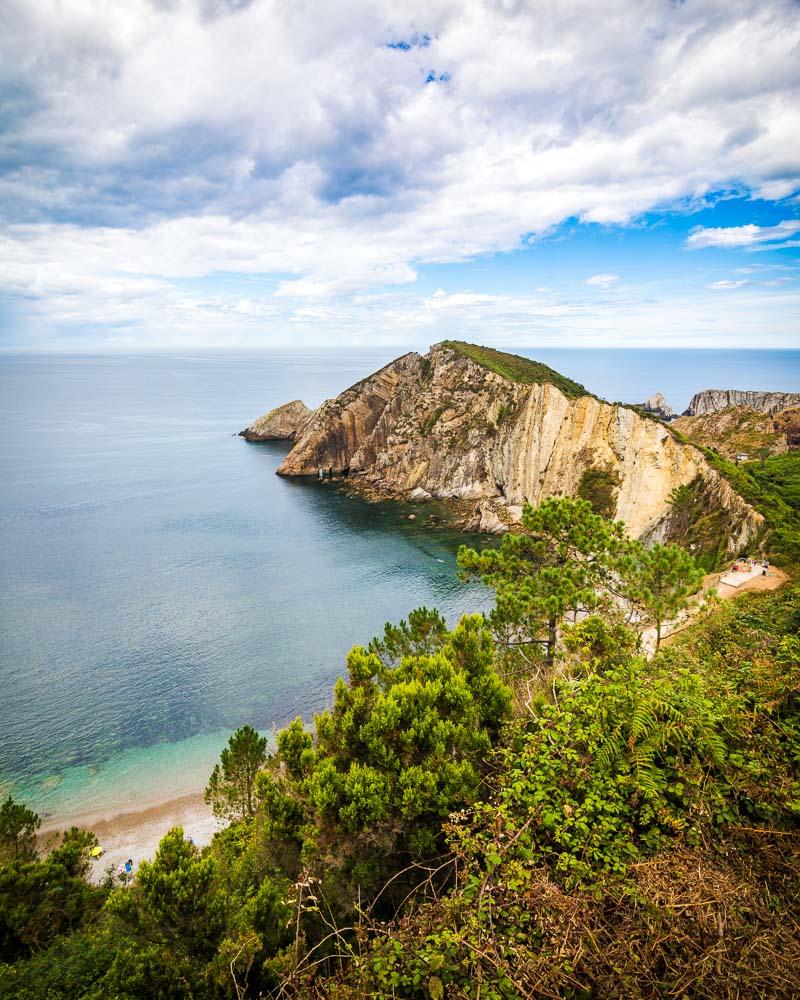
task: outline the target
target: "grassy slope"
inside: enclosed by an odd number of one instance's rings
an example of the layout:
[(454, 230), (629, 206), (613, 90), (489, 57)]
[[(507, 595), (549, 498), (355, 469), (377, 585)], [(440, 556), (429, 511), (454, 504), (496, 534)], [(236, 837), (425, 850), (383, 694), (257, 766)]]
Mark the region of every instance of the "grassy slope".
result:
[(789, 505), (800, 512), (800, 450), (766, 458), (763, 464), (756, 462), (748, 463), (745, 467), (749, 474), (763, 486), (770, 489), (776, 493)]
[(672, 425), (697, 443), (713, 448), (731, 459), (739, 452), (757, 456), (762, 448), (770, 452), (778, 452), (784, 447), (785, 435), (774, 428), (773, 421), (769, 415), (740, 406), (718, 412), (689, 417), (681, 416)]
[(800, 564), (800, 488), (800, 454), (794, 453), (768, 458), (763, 467), (758, 463), (749, 463), (745, 466), (738, 466), (715, 451), (690, 440), (673, 426), (665, 425), (675, 438), (681, 442), (693, 444), (703, 453), (710, 465), (730, 483), (737, 493), (763, 515), (771, 532), (769, 550), (775, 559), (785, 564)]
[(479, 365), (511, 381), (524, 384), (552, 384), (569, 398), (577, 398), (589, 394), (585, 387), (562, 375), (544, 364), (523, 357), (460, 341), (448, 340), (441, 344), (459, 354), (463, 355)]

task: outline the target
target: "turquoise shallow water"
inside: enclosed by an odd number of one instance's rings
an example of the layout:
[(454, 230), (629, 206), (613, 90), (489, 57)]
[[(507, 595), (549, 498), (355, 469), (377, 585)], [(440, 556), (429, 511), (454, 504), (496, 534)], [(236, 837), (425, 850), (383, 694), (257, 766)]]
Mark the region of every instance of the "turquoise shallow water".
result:
[(451, 620), (482, 598), (455, 577), (456, 533), (427, 527), (428, 513), (411, 523), (398, 505), (370, 505), (320, 484), (281, 480), (273, 474), (287, 447), (281, 444), (250, 445), (232, 434), (273, 404), (301, 395), (313, 405), (369, 372), (386, 359), (377, 357), (265, 358), (4, 358), (0, 586), (0, 780), (41, 811), (62, 817), (156, 801), (202, 787), (229, 731), (246, 721), (267, 732), (299, 712), (307, 719), (326, 704), (347, 650), (419, 604), (437, 605)]
[[(430, 508), (417, 509), (418, 521), (410, 522), (402, 505), (369, 505), (325, 485), (282, 480), (273, 475), (286, 447), (248, 444), (233, 434), (269, 407), (298, 396), (313, 406), (389, 361), (389, 354), (323, 354), (298, 356), (244, 355), (69, 357), (0, 356), (0, 783), (57, 820), (160, 801), (202, 787), (229, 732), (246, 721), (267, 732), (299, 712), (307, 719), (326, 704), (347, 650), (420, 604), (437, 605), (450, 620), (485, 603), (485, 592), (457, 581), (454, 554), (461, 537), (430, 523)], [(696, 388), (717, 387), (796, 389), (800, 386), (800, 352), (547, 352), (534, 354), (607, 398), (639, 399), (659, 388), (680, 408)]]

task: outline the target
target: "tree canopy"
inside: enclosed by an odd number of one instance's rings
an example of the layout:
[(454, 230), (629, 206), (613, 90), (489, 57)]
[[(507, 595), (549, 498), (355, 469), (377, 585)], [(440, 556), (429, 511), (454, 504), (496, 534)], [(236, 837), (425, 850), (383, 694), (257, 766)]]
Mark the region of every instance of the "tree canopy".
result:
[(267, 738), (261, 736), (248, 724), (237, 730), (230, 738), (227, 747), (222, 751), (220, 761), (213, 769), (205, 794), (205, 801), (212, 806), (215, 815), (232, 819), (241, 819), (254, 816), (254, 795), (256, 775), (266, 758)]
[[(10, 798), (3, 804), (0, 867), (0, 995), (11, 1000), (284, 1000), (444, 999), (521, 1000), (536, 996), (790, 996), (800, 994), (800, 934), (797, 923), (800, 877), (800, 592), (794, 587), (707, 608), (667, 646), (643, 650), (640, 633), (677, 615), (701, 576), (690, 554), (673, 545), (642, 545), (579, 499), (556, 498), (524, 511), (522, 532), (505, 536), (496, 549), (459, 551), (461, 572), (486, 580), (497, 599), (489, 615), (465, 615), (452, 629), (437, 611), (421, 607), (348, 656), (329, 708), (307, 725), (299, 717), (279, 732), (271, 755), (265, 738), (247, 725), (232, 735), (209, 781), (207, 800), (230, 823), (201, 848), (175, 828), (125, 885), (109, 873), (99, 886), (88, 880), (93, 835), (71, 829), (41, 859), (34, 850), (39, 817)], [(511, 691), (509, 663), (520, 669)]]

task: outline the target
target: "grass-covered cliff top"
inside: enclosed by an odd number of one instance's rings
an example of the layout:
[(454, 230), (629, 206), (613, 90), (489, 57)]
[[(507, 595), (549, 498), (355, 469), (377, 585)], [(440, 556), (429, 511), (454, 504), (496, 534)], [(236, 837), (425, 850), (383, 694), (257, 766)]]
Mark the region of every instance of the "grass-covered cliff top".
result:
[(455, 340), (445, 340), (440, 345), (468, 358), (486, 369), (514, 382), (525, 384), (552, 384), (569, 398), (577, 398), (589, 394), (585, 387), (559, 373), (545, 364), (521, 356), (503, 352), (490, 348)]

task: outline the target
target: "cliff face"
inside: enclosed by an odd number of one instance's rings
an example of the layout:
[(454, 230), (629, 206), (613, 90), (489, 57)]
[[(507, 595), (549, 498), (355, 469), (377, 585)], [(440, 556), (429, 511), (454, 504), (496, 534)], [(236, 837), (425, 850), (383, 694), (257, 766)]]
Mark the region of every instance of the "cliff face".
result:
[(792, 408), (781, 412), (775, 415), (773, 423), (775, 429), (778, 433), (782, 434), (788, 450), (800, 450), (800, 408)]
[(756, 458), (763, 450), (772, 454), (787, 452), (787, 432), (779, 422), (779, 415), (774, 416), (742, 406), (692, 416), (682, 416), (673, 421), (673, 426), (696, 443), (716, 449), (727, 458), (733, 459), (740, 454), (747, 454), (749, 458)]
[(693, 396), (688, 408), (684, 412), (683, 416), (693, 416), (716, 412), (733, 406), (745, 406), (752, 410), (770, 414), (790, 408), (800, 406), (800, 393), (763, 392), (732, 390), (712, 390), (703, 390)]
[(700, 481), (730, 509), (738, 537), (751, 538), (763, 521), (717, 474), (694, 447), (678, 443), (658, 421), (642, 417), (631, 409), (602, 402), (562, 379), (561, 389), (547, 381), (529, 383), (505, 375), (482, 365), (455, 347), (437, 344), (426, 357), (409, 353), (320, 407), (305, 426), (278, 472), (287, 476), (314, 475), (320, 467), (350, 472), (386, 495), (478, 500), (483, 520), (492, 522), (491, 513), (507, 524), (518, 521), (524, 500), (535, 504), (549, 495), (581, 495), (589, 473), (606, 475), (613, 486), (612, 516), (625, 522), (634, 536), (668, 537), (671, 492), (679, 486)]
[(238, 433), (249, 441), (284, 440), (295, 440), (299, 432), (313, 412), (300, 400), (295, 400), (275, 408), (256, 420), (246, 428)]

